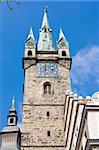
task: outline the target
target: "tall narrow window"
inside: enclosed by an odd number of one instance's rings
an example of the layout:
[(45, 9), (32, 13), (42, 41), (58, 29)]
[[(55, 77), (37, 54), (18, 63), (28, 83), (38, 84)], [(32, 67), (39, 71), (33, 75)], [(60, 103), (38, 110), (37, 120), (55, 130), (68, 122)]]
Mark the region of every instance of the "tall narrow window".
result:
[(50, 136), (50, 131), (47, 131), (47, 135)]
[(51, 94), (51, 84), (48, 82), (47, 81), (44, 85), (44, 94)]
[(64, 51), (62, 51), (62, 56), (66, 56), (66, 52)]
[(48, 113), (47, 111), (47, 117), (51, 116), (50, 115), (49, 111)]

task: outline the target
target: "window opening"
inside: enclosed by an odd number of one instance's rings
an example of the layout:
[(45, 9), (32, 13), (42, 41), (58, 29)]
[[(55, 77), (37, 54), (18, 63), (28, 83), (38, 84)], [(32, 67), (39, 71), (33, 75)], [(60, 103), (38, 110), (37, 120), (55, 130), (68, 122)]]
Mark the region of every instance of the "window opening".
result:
[(44, 84), (44, 94), (51, 94), (51, 84), (47, 82), (47, 83)]
[(47, 135), (50, 136), (50, 131), (47, 131)]
[(29, 50), (28, 52), (28, 56), (32, 56), (32, 51)]
[(10, 123), (13, 123), (13, 118), (10, 118)]
[(64, 51), (62, 51), (62, 56), (66, 56), (66, 52)]
[(48, 118), (50, 115), (50, 113), (48, 111), (47, 114)]

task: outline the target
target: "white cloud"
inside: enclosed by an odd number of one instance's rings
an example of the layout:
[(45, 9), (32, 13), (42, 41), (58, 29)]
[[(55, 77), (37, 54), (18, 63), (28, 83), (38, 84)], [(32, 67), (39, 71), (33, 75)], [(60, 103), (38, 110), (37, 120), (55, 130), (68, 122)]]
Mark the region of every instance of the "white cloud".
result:
[[(80, 49), (77, 54), (73, 57), (72, 67), (71, 74), (73, 89), (77, 89), (75, 90), (81, 93), (84, 92), (85, 94), (89, 94), (88, 90), (89, 88), (89, 92), (91, 88), (92, 89), (92, 86), (94, 86), (93, 88), (96, 88), (96, 90), (99, 83), (99, 46), (91, 45), (93, 46), (82, 48), (84, 49)], [(93, 91), (94, 93), (94, 90)]]

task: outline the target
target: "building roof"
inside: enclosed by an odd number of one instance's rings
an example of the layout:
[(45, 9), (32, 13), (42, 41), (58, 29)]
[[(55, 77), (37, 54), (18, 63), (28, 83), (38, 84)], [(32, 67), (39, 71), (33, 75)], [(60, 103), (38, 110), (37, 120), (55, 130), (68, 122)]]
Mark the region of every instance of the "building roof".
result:
[(20, 130), (18, 126), (17, 125), (15, 126), (5, 126), (1, 131), (1, 133), (6, 133), (19, 132)]

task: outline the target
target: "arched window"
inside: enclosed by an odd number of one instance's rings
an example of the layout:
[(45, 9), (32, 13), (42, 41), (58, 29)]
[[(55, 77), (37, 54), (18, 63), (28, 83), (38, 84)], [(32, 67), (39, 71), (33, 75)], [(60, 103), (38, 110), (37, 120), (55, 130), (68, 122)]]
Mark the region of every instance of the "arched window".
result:
[(64, 51), (62, 51), (62, 56), (66, 56), (66, 52)]
[(28, 56), (32, 56), (32, 51), (30, 49), (28, 52)]
[(45, 82), (47, 83), (44, 83), (44, 94), (51, 94), (51, 84), (49, 82)]

